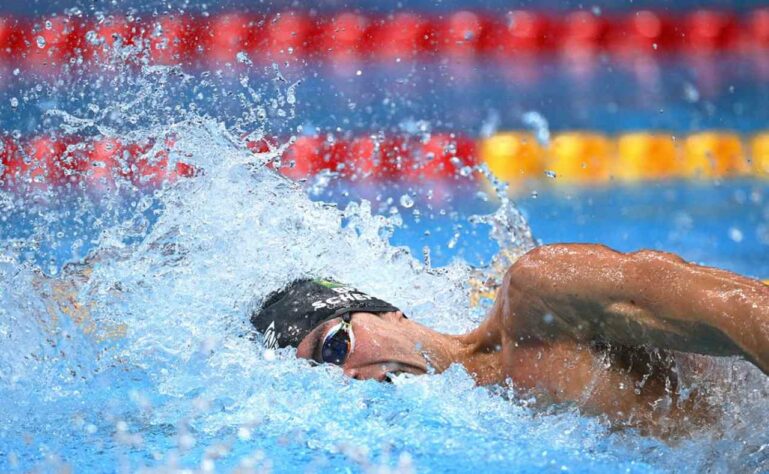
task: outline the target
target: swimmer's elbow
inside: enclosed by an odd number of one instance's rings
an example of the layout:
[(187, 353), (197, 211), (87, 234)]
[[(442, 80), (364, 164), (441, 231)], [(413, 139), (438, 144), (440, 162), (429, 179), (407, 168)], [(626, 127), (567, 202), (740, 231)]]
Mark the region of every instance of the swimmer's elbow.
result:
[(533, 291), (550, 286), (552, 278), (556, 275), (563, 274), (570, 261), (574, 259), (575, 244), (553, 244), (536, 247), (519, 258), (509, 269), (505, 277), (505, 284), (518, 288)]

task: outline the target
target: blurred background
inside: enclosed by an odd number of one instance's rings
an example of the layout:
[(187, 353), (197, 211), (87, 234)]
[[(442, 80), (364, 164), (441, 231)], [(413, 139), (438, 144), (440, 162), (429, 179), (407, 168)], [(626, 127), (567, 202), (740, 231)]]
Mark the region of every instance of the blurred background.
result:
[[(0, 124), (6, 136), (6, 173), (13, 173), (13, 161), (58, 159), (73, 138), (55, 144), (29, 141), (49, 137), (51, 114), (41, 113), (65, 103), (72, 113), (98, 115), (98, 98), (113, 94), (114, 82), (92, 79), (107, 72), (127, 75), (151, 64), (172, 65), (190, 76), (175, 83), (166, 108), (153, 108), (154, 117), (169, 116), (181, 107), (214, 117), (246, 134), (242, 96), (222, 93), (231, 84), (247, 82), (256, 89), (285, 86), (291, 110), (263, 108), (258, 134), (249, 137), (249, 147), (260, 152), (292, 140), (284, 156), (283, 172), (306, 181), (313, 197), (342, 204), (357, 197), (375, 198), (385, 214), (405, 194), (418, 205), (404, 214), (406, 222), (393, 239), (419, 249), (427, 245), (439, 263), (457, 256), (482, 264), (496, 251), (495, 245), (452, 237), (463, 232), (448, 216), (452, 210), (467, 215), (492, 206), (498, 197), (482, 164), (507, 187), (541, 241), (595, 241), (628, 250), (646, 246), (676, 251), (691, 259), (743, 271), (769, 273), (766, 246), (769, 242), (764, 182), (769, 166), (769, 86), (769, 12), (757, 1), (663, 2), (505, 2), (417, 1), (386, 7), (375, 2), (272, 2), (255, 6), (249, 2), (191, 3), (175, 8), (159, 2), (71, 2), (6, 3), (0, 7), (0, 103)], [(110, 46), (145, 47), (140, 55), (121, 59), (133, 66), (116, 66)], [(440, 207), (445, 213), (422, 212), (425, 205)], [(45, 83), (46, 100), (32, 100)], [(121, 154), (110, 146), (96, 153)]]

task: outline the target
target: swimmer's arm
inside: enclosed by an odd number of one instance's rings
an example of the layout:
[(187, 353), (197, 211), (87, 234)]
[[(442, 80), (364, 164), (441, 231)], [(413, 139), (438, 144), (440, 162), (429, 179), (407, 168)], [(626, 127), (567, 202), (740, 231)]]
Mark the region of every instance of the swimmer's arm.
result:
[(735, 355), (743, 356), (769, 375), (769, 287), (758, 281), (722, 270), (691, 264), (672, 254), (653, 251), (641, 251), (627, 254), (614, 251), (604, 246), (584, 244), (561, 244), (539, 247), (520, 258), (507, 273), (494, 311), (505, 332), (520, 342), (530, 340), (547, 341), (566, 337), (573, 340), (632, 346), (646, 345), (666, 349), (720, 356)]

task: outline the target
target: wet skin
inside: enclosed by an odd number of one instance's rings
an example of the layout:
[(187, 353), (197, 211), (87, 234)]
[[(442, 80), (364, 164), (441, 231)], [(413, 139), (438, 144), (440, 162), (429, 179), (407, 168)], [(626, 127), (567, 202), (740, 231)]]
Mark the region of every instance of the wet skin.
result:
[[(385, 381), (391, 373), (425, 374), (430, 367), (439, 373), (455, 363), (462, 364), (480, 385), (511, 383), (518, 390), (530, 392), (543, 404), (572, 402), (588, 413), (607, 415), (612, 421), (639, 427), (657, 435), (679, 434), (687, 419), (702, 423), (713, 419), (703, 397), (692, 396), (681, 401), (676, 392), (681, 367), (672, 362), (669, 351), (677, 351), (676, 361), (684, 353), (742, 357), (769, 374), (769, 287), (759, 281), (721, 270), (688, 263), (673, 254), (651, 251), (621, 253), (599, 245), (563, 244), (538, 247), (524, 256), (508, 269), (491, 312), (478, 328), (464, 335), (445, 335), (403, 317), (401, 312), (379, 314), (353, 313), (351, 322), (355, 337), (355, 349), (344, 362), (343, 369), (349, 377)], [(77, 302), (78, 287), (90, 277), (91, 264), (101, 256), (93, 256), (88, 262), (63, 269), (64, 278), (48, 280), (41, 275), (38, 283), (60, 306), (60, 310), (100, 338), (121, 337), (124, 327), (97, 328), (90, 319), (89, 308)], [(297, 348), (297, 356), (317, 360), (316, 342), (339, 320), (331, 320), (312, 331)], [(708, 359), (691, 355), (686, 368), (695, 378), (710, 371)], [(58, 313), (52, 310), (50, 321), (55, 322)]]
[[(515, 388), (533, 393), (542, 401), (557, 403), (573, 402), (589, 413), (608, 415), (611, 420), (633, 420), (632, 425), (642, 427), (666, 427), (690, 418), (705, 419), (710, 415), (694, 397), (680, 403), (675, 392), (676, 370), (667, 351), (722, 356), (741, 356), (769, 374), (769, 287), (758, 281), (722, 270), (687, 263), (675, 255), (650, 250), (624, 254), (600, 245), (563, 244), (540, 247), (523, 256), (508, 270), (489, 316), (478, 328), (465, 335), (444, 335), (403, 317), (400, 312), (383, 314), (353, 313), (352, 321), (356, 346), (343, 365), (344, 372), (352, 378), (386, 380), (389, 372), (425, 373), (429, 366), (439, 373), (455, 363), (462, 364), (480, 385), (511, 382)], [(313, 330), (298, 347), (297, 356), (317, 360), (316, 344), (337, 321), (330, 321)], [(694, 370), (707, 370), (706, 365)]]

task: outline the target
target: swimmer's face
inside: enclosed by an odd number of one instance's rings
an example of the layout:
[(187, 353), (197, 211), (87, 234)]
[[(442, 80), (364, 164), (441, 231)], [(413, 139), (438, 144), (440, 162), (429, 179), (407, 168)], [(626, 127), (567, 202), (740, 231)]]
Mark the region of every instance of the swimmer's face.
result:
[[(428, 363), (424, 353), (424, 343), (429, 339), (433, 331), (404, 317), (401, 311), (376, 314), (361, 312), (352, 313), (351, 324), (355, 340), (353, 351), (347, 355), (342, 367), (346, 375), (356, 379), (373, 379), (386, 382), (389, 375), (400, 373), (423, 374), (427, 372)], [(326, 336), (333, 327), (338, 326), (341, 319), (336, 318), (318, 326), (304, 338), (297, 348), (297, 356), (320, 362), (320, 349)]]

